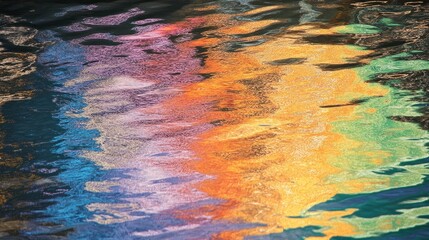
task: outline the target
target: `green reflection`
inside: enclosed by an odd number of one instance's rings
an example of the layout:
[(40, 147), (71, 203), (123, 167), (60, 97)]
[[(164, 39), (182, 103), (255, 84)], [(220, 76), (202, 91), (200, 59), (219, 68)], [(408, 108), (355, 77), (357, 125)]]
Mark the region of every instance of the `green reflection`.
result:
[[(345, 148), (343, 154), (335, 160), (332, 164), (344, 170), (341, 174), (331, 177), (330, 181), (340, 186), (344, 192), (350, 191), (345, 183), (353, 181), (362, 183), (364, 187), (361, 193), (366, 193), (417, 185), (422, 183), (425, 175), (429, 174), (429, 170), (422, 165), (406, 165), (400, 167), (399, 163), (423, 158), (428, 156), (426, 144), (429, 134), (415, 123), (393, 121), (392, 116), (420, 116), (414, 98), (421, 97), (424, 93), (396, 89), (388, 86), (382, 86), (388, 90), (387, 95), (369, 100), (359, 105), (355, 109), (356, 118), (333, 123), (335, 130), (357, 143), (356, 146)], [(378, 217), (368, 218), (359, 217), (354, 215), (343, 219), (357, 228), (358, 235), (354, 237), (369, 237), (426, 224), (429, 220), (420, 217), (429, 214), (429, 207), (418, 207), (411, 209), (402, 209)], [(375, 78), (381, 74), (393, 74), (414, 71), (429, 70), (429, 61), (411, 59), (413, 53), (402, 53), (375, 59), (365, 66), (356, 68), (362, 81), (367, 81)], [(373, 26), (355, 24), (347, 27), (342, 33), (375, 33), (379, 30)], [(394, 24), (386, 19), (382, 20), (386, 25)], [(373, 85), (381, 86), (374, 83), (367, 83)], [(389, 170), (389, 174), (384, 174)]]

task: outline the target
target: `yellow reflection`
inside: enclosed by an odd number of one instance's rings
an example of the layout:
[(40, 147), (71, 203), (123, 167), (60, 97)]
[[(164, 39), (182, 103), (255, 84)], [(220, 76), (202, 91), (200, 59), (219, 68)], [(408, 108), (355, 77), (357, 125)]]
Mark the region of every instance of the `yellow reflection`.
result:
[[(313, 239), (328, 239), (334, 236), (349, 236), (359, 230), (340, 218), (353, 213), (353, 209), (341, 211), (306, 213), (310, 207), (328, 200), (338, 193), (353, 193), (371, 189), (376, 184), (387, 184), (388, 179), (359, 179), (330, 182), (328, 178), (341, 173), (342, 169), (333, 166), (331, 162), (346, 152), (362, 144), (333, 131), (332, 122), (357, 118), (354, 114), (354, 106), (347, 103), (357, 98), (386, 95), (388, 89), (364, 83), (352, 68), (335, 71), (322, 71), (321, 66), (328, 64), (342, 64), (370, 52), (342, 45), (310, 44), (302, 38), (309, 35), (334, 34), (339, 28), (322, 28), (316, 25), (303, 25), (287, 29), (283, 34), (274, 38), (266, 37), (261, 45), (241, 48), (237, 51), (226, 51), (225, 42), (236, 41), (235, 34), (249, 34), (267, 27), (274, 22), (269, 20), (240, 23), (219, 14), (215, 17), (207, 17), (206, 26), (216, 27), (218, 39), (210, 39), (211, 31), (202, 39), (189, 44), (193, 46), (204, 46), (207, 50), (204, 68), (199, 73), (212, 75), (207, 80), (188, 86), (185, 93), (165, 105), (183, 113), (191, 105), (203, 104), (211, 108), (201, 117), (203, 122), (212, 123), (215, 127), (199, 136), (193, 147), (199, 160), (191, 164), (191, 168), (215, 178), (199, 183), (198, 189), (215, 198), (227, 200), (222, 206), (209, 210), (213, 218), (237, 222), (261, 223), (265, 226), (238, 231), (224, 232), (217, 236), (222, 239), (239, 239), (249, 235), (263, 235), (281, 232), (285, 229), (319, 225), (326, 236)], [(375, 164), (382, 154), (389, 154), (381, 151), (367, 158)], [(264, 36), (250, 36), (239, 40), (258, 39)], [(345, 105), (341, 107), (323, 108), (336, 105)]]

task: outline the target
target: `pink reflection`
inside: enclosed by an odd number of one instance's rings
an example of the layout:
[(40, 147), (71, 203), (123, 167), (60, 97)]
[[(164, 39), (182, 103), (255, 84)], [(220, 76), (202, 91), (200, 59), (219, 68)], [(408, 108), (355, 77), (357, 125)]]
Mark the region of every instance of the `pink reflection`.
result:
[(85, 18), (83, 22), (83, 24), (94, 25), (117, 25), (122, 23), (134, 16), (144, 13), (144, 11), (143, 11), (138, 8), (135, 8), (131, 9), (127, 12), (114, 15), (111, 15), (103, 17), (93, 17)]
[(168, 37), (174, 35), (178, 35), (183, 34), (189, 32), (194, 28), (199, 25), (203, 24), (203, 18), (199, 17), (195, 17), (193, 18), (189, 18), (185, 21), (172, 24), (163, 25), (156, 29), (152, 31), (146, 32), (141, 33), (136, 35), (124, 37), (121, 39), (126, 40), (141, 40), (156, 39)]
[[(205, 130), (209, 126), (198, 123), (180, 113), (175, 114), (176, 109), (163, 105), (163, 101), (180, 93), (186, 84), (202, 80), (196, 73), (200, 67), (200, 60), (196, 58), (196, 49), (184, 43), (192, 37), (192, 30), (202, 23), (202, 18), (191, 18), (178, 23), (168, 24), (155, 24), (137, 27), (137, 34), (119, 37), (106, 34), (93, 34), (83, 39), (102, 39), (120, 43), (119, 45), (86, 45), (87, 64), (80, 78), (75, 80), (76, 84), (94, 81), (84, 94), (87, 105), (83, 115), (91, 120), (87, 127), (97, 129), (100, 133), (98, 141), (103, 151), (86, 153), (87, 157), (106, 169), (123, 169), (129, 171), (130, 178), (120, 178), (113, 180), (98, 182), (87, 182), (86, 190), (97, 192), (121, 191), (122, 195), (127, 197), (127, 204), (92, 203), (86, 207), (96, 213), (93, 221), (103, 224), (131, 221), (142, 217), (134, 212), (142, 212), (154, 214), (173, 211), (178, 207), (195, 203), (207, 199), (206, 195), (195, 190), (192, 185), (206, 177), (194, 172), (190, 172), (183, 167), (186, 162), (195, 159), (189, 148), (197, 133)], [(192, 228), (191, 226), (171, 226), (167, 231)], [(200, 107), (189, 110), (197, 116), (204, 109)], [(107, 19), (92, 20), (92, 23), (100, 23)], [(114, 16), (120, 18), (129, 18), (129, 15)], [(112, 22), (121, 20), (115, 18)]]

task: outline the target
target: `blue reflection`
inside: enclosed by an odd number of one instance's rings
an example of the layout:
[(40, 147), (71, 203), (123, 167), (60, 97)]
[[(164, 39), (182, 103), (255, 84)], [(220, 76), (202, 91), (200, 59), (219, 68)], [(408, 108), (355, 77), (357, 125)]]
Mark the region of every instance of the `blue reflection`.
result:
[[(101, 151), (95, 140), (100, 134), (96, 129), (88, 129), (84, 126), (88, 119), (81, 117), (74, 117), (70, 114), (79, 114), (85, 106), (84, 100), (78, 88), (68, 88), (63, 86), (67, 81), (77, 78), (82, 70), (85, 59), (85, 51), (78, 45), (63, 41), (53, 36), (53, 32), (46, 31), (40, 34), (38, 38), (39, 42), (53, 42), (53, 44), (47, 47), (39, 54), (38, 63), (38, 71), (33, 75), (36, 79), (40, 93), (29, 101), (37, 113), (42, 110), (47, 112), (43, 119), (35, 119), (32, 115), (33, 122), (27, 126), (38, 128), (41, 123), (47, 123), (37, 134), (44, 136), (51, 136), (50, 143), (50, 154), (44, 154), (42, 158), (37, 158), (33, 163), (33, 167), (40, 168), (41, 162), (51, 168), (58, 169), (58, 175), (44, 181), (51, 183), (52, 193), (48, 194), (44, 191), (45, 195), (52, 196), (44, 200), (48, 206), (35, 211), (45, 217), (37, 218), (38, 227), (31, 227), (23, 231), (23, 235), (38, 235), (39, 237), (54, 234), (69, 233), (74, 227), (87, 221), (93, 214), (84, 207), (94, 201), (100, 202), (106, 198), (85, 190), (85, 183), (101, 178), (105, 173), (91, 161), (80, 156), (85, 151)], [(40, 98), (44, 98), (44, 102), (40, 102)], [(50, 134), (45, 132), (51, 130)]]

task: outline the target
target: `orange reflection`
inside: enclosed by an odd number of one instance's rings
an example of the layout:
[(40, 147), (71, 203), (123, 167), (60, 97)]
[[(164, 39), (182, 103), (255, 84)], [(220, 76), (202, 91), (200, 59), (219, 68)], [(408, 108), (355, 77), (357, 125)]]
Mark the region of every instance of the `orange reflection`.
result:
[[(387, 90), (364, 83), (353, 69), (333, 71), (322, 71), (320, 66), (328, 64), (345, 64), (352, 59), (370, 52), (341, 45), (331, 45), (311, 44), (302, 40), (306, 35), (333, 34), (339, 29), (331, 28), (322, 28), (315, 25), (303, 25), (287, 29), (278, 37), (250, 36), (238, 39), (242, 41), (259, 39), (266, 41), (256, 46), (241, 48), (237, 51), (225, 51), (226, 43), (236, 41), (235, 34), (248, 34), (267, 27), (274, 22), (268, 20), (240, 23), (224, 15), (207, 16), (205, 25), (217, 27), (215, 32), (207, 32), (205, 37), (187, 44), (206, 48), (206, 57), (201, 74), (211, 74), (209, 78), (204, 81), (187, 86), (184, 93), (165, 104), (176, 113), (198, 122), (188, 110), (190, 106), (203, 105), (209, 108), (199, 118), (205, 123), (212, 123), (215, 127), (199, 136), (193, 146), (199, 160), (191, 163), (191, 168), (214, 178), (198, 184), (197, 188), (215, 198), (227, 201), (214, 209), (199, 209), (195, 215), (207, 210), (213, 218), (235, 222), (261, 223), (265, 226), (239, 231), (223, 232), (217, 236), (221, 239), (239, 239), (251, 235), (263, 235), (281, 232), (285, 229), (309, 226), (321, 226), (325, 235), (316, 239), (328, 239), (332, 237), (353, 235), (356, 230), (351, 225), (339, 219), (343, 216), (351, 214), (354, 209), (338, 212), (305, 212), (312, 206), (328, 200), (338, 193), (351, 193), (366, 190), (373, 184), (371, 179), (333, 181), (331, 177), (343, 171), (331, 165), (333, 160), (359, 144), (333, 131), (331, 122), (354, 118), (354, 106), (348, 104), (351, 100), (363, 97), (385, 95)], [(341, 107), (327, 108), (320, 106), (345, 105)], [(187, 212), (187, 219), (191, 220), (194, 214)], [(217, 39), (209, 37), (216, 34)]]

